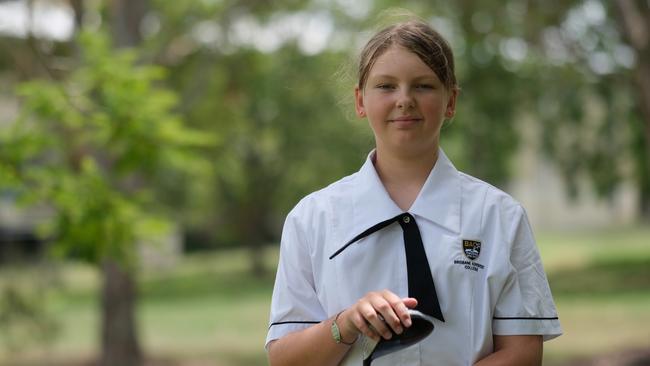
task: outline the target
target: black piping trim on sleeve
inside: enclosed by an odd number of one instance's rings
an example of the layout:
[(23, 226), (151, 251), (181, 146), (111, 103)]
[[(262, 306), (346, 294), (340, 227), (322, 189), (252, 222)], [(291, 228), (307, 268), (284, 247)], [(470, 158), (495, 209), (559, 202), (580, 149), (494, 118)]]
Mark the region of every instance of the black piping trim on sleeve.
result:
[(493, 317), (494, 320), (556, 320), (560, 319), (556, 316), (557, 317)]
[(275, 325), (290, 324), (317, 324), (321, 322), (317, 321), (283, 321), (281, 322), (275, 322), (270, 325), (269, 328)]

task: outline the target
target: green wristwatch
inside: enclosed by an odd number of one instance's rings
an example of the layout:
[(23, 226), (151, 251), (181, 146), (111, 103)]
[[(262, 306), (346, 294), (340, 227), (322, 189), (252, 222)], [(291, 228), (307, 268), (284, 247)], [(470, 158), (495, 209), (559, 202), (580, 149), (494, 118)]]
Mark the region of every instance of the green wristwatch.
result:
[(335, 342), (338, 344), (352, 345), (356, 342), (356, 338), (353, 342), (348, 343), (343, 341), (340, 331), (340, 330), (336, 322), (339, 316), (343, 311), (340, 311), (336, 316), (331, 325), (331, 330), (332, 336)]

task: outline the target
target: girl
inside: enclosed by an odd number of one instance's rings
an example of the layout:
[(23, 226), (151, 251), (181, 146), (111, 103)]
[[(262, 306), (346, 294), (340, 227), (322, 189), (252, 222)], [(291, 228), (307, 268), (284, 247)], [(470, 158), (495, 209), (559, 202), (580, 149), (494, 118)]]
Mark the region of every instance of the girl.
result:
[(414, 308), (435, 318), (435, 331), (419, 344), (375, 360), (374, 365), (541, 365), (542, 341), (559, 336), (561, 331), (555, 307), (527, 217), (521, 205), (505, 193), (486, 183), (457, 171), (439, 146), (441, 125), (454, 115), (458, 90), (452, 52), (446, 41), (424, 22), (413, 20), (393, 25), (377, 33), (365, 46), (361, 54), (355, 98), (357, 116), (368, 119), (377, 145), (358, 172), (304, 198), (288, 215), (282, 235), (280, 259), (273, 295), (267, 349), (271, 365), (361, 365), (363, 356), (360, 350), (369, 340), (390, 339), (411, 325), (408, 309)]

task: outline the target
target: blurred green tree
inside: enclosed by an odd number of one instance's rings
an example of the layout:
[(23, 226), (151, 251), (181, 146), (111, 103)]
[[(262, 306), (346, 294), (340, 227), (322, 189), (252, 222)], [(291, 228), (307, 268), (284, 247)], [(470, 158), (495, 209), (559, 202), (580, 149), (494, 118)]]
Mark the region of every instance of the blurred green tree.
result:
[(600, 198), (610, 198), (622, 181), (632, 181), (639, 196), (638, 207), (641, 217), (646, 220), (650, 219), (650, 61), (648, 55), (650, 32), (650, 5), (643, 1), (617, 1), (586, 0), (565, 2), (566, 9), (551, 12), (552, 18), (534, 31), (529, 38), (535, 60), (537, 76), (534, 84), (537, 91), (532, 94), (538, 105), (529, 104), (541, 123), (543, 148), (561, 169), (571, 193), (576, 195), (579, 177), (588, 177)]
[(618, 28), (627, 44), (634, 50), (636, 61), (632, 63), (632, 71), (628, 77), (632, 82), (631, 88), (637, 92), (630, 93), (636, 96), (636, 109), (637, 118), (631, 118), (634, 124), (632, 131), (636, 136), (633, 140), (632, 146), (636, 169), (636, 180), (640, 190), (640, 206), (642, 214), (646, 221), (650, 220), (650, 6), (650, 2), (617, 0), (616, 4), (615, 19), (617, 20)]
[(136, 64), (135, 52), (113, 50), (108, 37), (100, 33), (81, 33), (79, 37), (80, 61), (74, 72), (59, 81), (39, 80), (23, 83), (18, 90), (22, 100), (21, 117), (7, 129), (3, 129), (0, 138), (0, 182), (19, 193), (26, 204), (43, 204), (54, 210), (51, 219), (42, 227), (43, 235), (55, 239), (53, 249), (57, 254), (79, 258), (101, 267), (103, 275), (102, 302), (102, 365), (141, 365), (141, 352), (137, 337), (135, 314), (136, 288), (133, 276), (138, 264), (136, 245), (143, 239), (164, 231), (167, 223), (164, 205), (157, 199), (152, 185), (164, 172), (200, 170), (204, 168), (192, 149), (210, 143), (210, 139), (201, 133), (188, 129), (173, 111), (177, 101), (175, 94), (159, 85), (165, 74), (162, 68)]
[[(263, 274), (262, 245), (276, 240), (278, 222), (298, 199), (314, 189), (355, 170), (370, 146), (363, 147), (360, 129), (365, 126), (348, 121), (337, 106), (338, 100), (331, 77), (335, 72), (331, 59), (325, 54), (314, 57), (304, 56), (295, 46), (289, 45), (271, 54), (247, 50), (220, 58), (221, 70), (217, 70), (211, 88), (226, 88), (223, 99), (216, 101), (214, 97), (195, 102), (197, 106), (189, 112), (188, 118), (210, 115), (219, 117), (211, 119), (213, 126), (209, 127), (225, 140), (214, 153), (216, 198), (214, 207), (222, 228), (217, 232), (219, 240), (242, 244), (251, 248), (253, 272)], [(212, 89), (206, 95), (220, 95)]]
[(258, 274), (264, 273), (262, 246), (277, 240), (283, 217), (299, 198), (313, 190), (357, 169), (372, 144), (363, 123), (350, 121), (341, 107), (341, 84), (345, 84), (350, 102), (354, 85), (340, 73), (341, 64), (348, 55), (347, 50), (327, 50), (311, 55), (300, 48), (295, 38), (286, 39), (274, 49), (264, 50), (238, 39), (237, 28), (241, 29), (241, 22), (248, 22), (252, 33), (260, 35), (254, 26), (265, 27), (270, 20), (309, 9), (309, 3), (285, 1), (270, 7), (255, 2), (226, 4), (186, 2), (175, 3), (157, 2), (153, 11), (161, 26), (156, 34), (145, 40), (143, 48), (151, 51), (152, 58), (165, 65), (170, 71), (170, 83), (181, 95), (180, 111), (193, 126), (219, 137), (222, 142), (210, 153), (213, 164), (211, 182), (188, 182), (189, 189), (167, 187), (174, 193), (169, 195), (185, 202), (185, 223), (190, 231), (202, 232), (204, 240), (248, 247), (251, 254), (251, 269)]

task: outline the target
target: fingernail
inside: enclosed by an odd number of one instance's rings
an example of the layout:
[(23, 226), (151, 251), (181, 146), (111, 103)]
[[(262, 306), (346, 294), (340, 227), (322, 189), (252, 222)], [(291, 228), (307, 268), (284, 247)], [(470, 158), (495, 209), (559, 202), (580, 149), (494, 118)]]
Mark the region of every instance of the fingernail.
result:
[(403, 328), (401, 327), (397, 327), (396, 332), (397, 334), (401, 334), (403, 332)]
[(412, 325), (410, 317), (408, 320), (407, 318), (404, 322), (404, 323), (406, 327), (410, 327)]
[(392, 338), (392, 333), (385, 333), (384, 336), (385, 340), (386, 338), (387, 340)]

